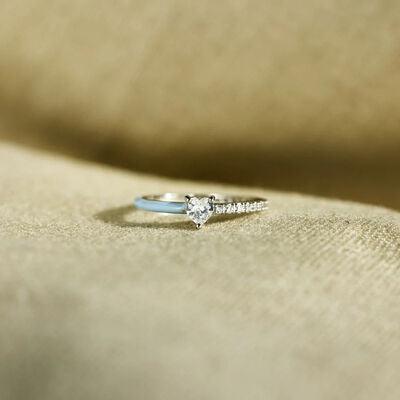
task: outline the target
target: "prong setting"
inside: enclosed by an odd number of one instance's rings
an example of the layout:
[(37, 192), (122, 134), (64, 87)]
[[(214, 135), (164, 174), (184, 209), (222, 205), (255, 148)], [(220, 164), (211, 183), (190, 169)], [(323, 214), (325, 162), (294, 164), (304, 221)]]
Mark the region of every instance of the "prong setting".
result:
[(214, 196), (204, 197), (200, 197), (185, 195), (186, 201), (186, 213), (193, 222), (194, 222), (197, 229), (200, 229), (208, 219), (212, 216), (214, 209), (214, 205), (213, 203), (215, 198)]

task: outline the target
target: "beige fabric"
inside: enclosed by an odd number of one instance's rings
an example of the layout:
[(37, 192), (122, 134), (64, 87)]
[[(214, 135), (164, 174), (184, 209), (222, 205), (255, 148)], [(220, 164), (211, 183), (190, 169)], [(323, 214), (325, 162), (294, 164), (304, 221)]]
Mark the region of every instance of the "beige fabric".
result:
[[(96, 165), (0, 143), (0, 400), (160, 400), (348, 400), (400, 399), (400, 213), (383, 208), (264, 189), (268, 187), (307, 192), (400, 208), (400, 76), (398, 72), (400, 3), (394, 0), (302, 1), (300, 5), (288, 0), (155, 1), (133, 0), (1, 0), (0, 5), (0, 138), (102, 162)], [(266, 195), (272, 200), (269, 213), (209, 223), (199, 232), (188, 222), (135, 211), (130, 204), (136, 194), (167, 191), (227, 191)], [(245, 188), (229, 187), (141, 175), (139, 171), (182, 178), (194, 178), (255, 186)], [(104, 167), (103, 162), (129, 168), (132, 172)]]
[(245, 0), (200, 1), (90, 0), (1, 0), (0, 5), (0, 112), (13, 126), (17, 120), (22, 132), (11, 139), (67, 151), (72, 154), (144, 171), (181, 177), (209, 179), (295, 190), (400, 207), (399, 162), (400, 136), (400, 76), (398, 72), (400, 2), (396, 0), (302, 1), (300, 5), (288, 0), (257, 1)]
[[(172, 221), (134, 210), (128, 203), (138, 193), (189, 189), (239, 191), (235, 187), (201, 186), (188, 182), (170, 181), (93, 165), (69, 161), (3, 144), (0, 148), (0, 390), (2, 400), (117, 399), (168, 399), (175, 400), (206, 399), (226, 400), (281, 399), (317, 400), (350, 399), (398, 399), (400, 395), (400, 214), (386, 209), (292, 194), (255, 191), (272, 199), (269, 213), (207, 224), (203, 230), (195, 231), (189, 222)], [(242, 188), (243, 193), (256, 193)]]

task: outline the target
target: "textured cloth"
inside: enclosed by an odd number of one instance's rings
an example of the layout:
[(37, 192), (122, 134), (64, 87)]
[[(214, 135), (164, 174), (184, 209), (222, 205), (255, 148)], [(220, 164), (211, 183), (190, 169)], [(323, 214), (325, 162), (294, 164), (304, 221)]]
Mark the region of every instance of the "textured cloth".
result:
[[(294, 190), (381, 204), (400, 209), (400, 147), (399, 2), (394, 0), (303, 0), (300, 7), (287, 0), (225, 0), (215, 1), (153, 0), (1, 0), (0, 5), (0, 137), (134, 170), (130, 172), (55, 156), (1, 143), (0, 148), (0, 400), (293, 400), (399, 400), (400, 394), (400, 213), (383, 208), (263, 190), (267, 187)], [(271, 211), (256, 215), (210, 220), (200, 232), (181, 216), (168, 217), (135, 211), (131, 201), (139, 194), (167, 191), (215, 191), (267, 196), (271, 201)], [(201, 184), (191, 178), (251, 185), (255, 188)], [(143, 174), (139, 171), (190, 179), (177, 181)]]
[[(0, 390), (2, 400), (123, 399), (219, 400), (268, 399), (331, 400), (400, 399), (400, 214), (381, 208), (304, 196), (166, 180), (63, 159), (2, 144), (0, 151)], [(133, 210), (129, 201), (139, 194), (173, 190), (192, 190), (236, 192), (268, 196), (271, 201), (270, 212), (210, 223), (197, 232), (192, 223)]]
[(138, 170), (180, 177), (209, 179), (259, 185), (353, 199), (400, 208), (400, 134), (399, 16), (400, 4), (399, 0), (368, 0), (335, 1), (303, 0), (299, 6), (288, 0), (204, 0), (200, 1), (166, 0), (1, 0), (0, 5), (0, 113), (14, 125), (17, 120), (22, 131), (14, 139)]

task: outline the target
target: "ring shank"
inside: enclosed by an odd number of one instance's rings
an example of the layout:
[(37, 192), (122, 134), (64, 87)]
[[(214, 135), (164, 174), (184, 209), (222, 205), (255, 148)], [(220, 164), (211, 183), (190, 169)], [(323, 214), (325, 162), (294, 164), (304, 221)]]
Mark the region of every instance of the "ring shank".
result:
[(147, 200), (154, 201), (181, 202), (185, 202), (188, 195), (190, 197), (195, 196), (199, 198), (214, 196), (216, 203), (221, 203), (221, 204), (234, 202), (259, 201), (266, 200), (261, 198), (256, 197), (236, 196), (215, 193), (207, 194), (191, 193), (187, 194), (179, 193), (162, 193), (164, 194), (150, 195), (142, 196), (142, 198)]

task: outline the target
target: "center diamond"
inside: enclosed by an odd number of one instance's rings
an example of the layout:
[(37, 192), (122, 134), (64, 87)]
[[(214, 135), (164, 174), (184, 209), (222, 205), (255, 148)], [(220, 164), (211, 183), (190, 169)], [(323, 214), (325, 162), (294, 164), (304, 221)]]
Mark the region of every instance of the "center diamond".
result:
[(211, 216), (214, 210), (213, 201), (213, 197), (204, 197), (200, 198), (187, 196), (187, 206), (186, 213), (192, 220), (196, 225), (197, 228), (200, 228)]

